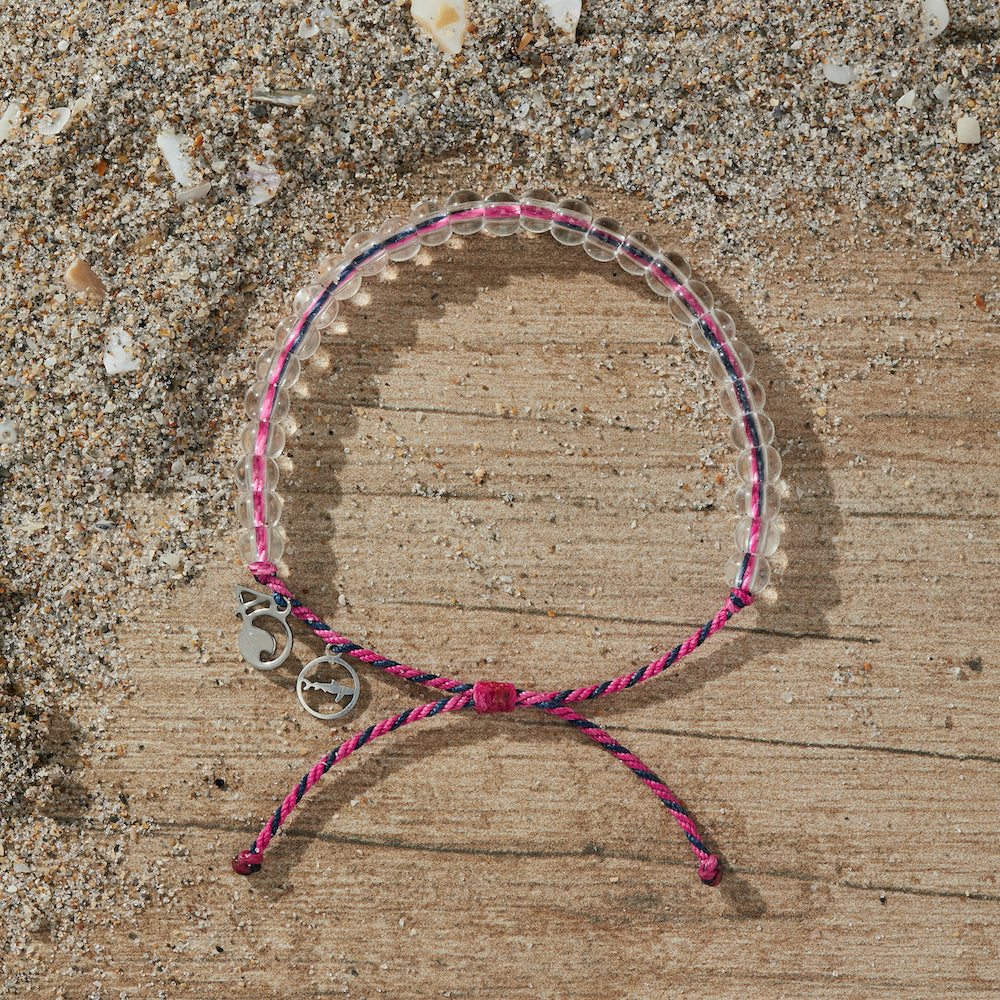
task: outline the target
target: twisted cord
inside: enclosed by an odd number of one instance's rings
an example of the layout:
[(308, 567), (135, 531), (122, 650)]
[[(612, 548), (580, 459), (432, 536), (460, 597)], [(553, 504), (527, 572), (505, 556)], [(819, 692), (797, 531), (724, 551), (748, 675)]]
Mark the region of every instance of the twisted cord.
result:
[(699, 876), (706, 885), (717, 885), (721, 878), (720, 860), (703, 843), (692, 818), (671, 790), (638, 758), (598, 726), (568, 707), (567, 703), (589, 700), (635, 686), (652, 678), (693, 651), (753, 601), (753, 595), (743, 590), (733, 590), (714, 617), (664, 656), (629, 674), (586, 687), (538, 693), (493, 680), (470, 685), (390, 660), (343, 637), (295, 598), (271, 562), (256, 562), (249, 567), (256, 580), (274, 592), (279, 606), (288, 601), (293, 614), (307, 625), (338, 654), (346, 654), (394, 675), (448, 693), (452, 696), (428, 703), (384, 720), (345, 741), (319, 760), (290, 792), (258, 836), (252, 848), (233, 859), (234, 870), (243, 875), (259, 871), (265, 848), (306, 793), (337, 763), (376, 738), (408, 724), (445, 712), (475, 707), (478, 713), (509, 711), (516, 707), (534, 707), (560, 718), (603, 747), (637, 775), (670, 810), (699, 861)]
[[(587, 700), (618, 692), (651, 679), (692, 652), (723, 627), (734, 616), (753, 602), (754, 596), (745, 590), (733, 590), (714, 617), (662, 657), (631, 673), (590, 686), (560, 691), (536, 692), (520, 689), (517, 704), (542, 708)], [(333, 652), (350, 656), (399, 677), (440, 690), (460, 693), (471, 690), (472, 686), (446, 677), (423, 671), (384, 657), (374, 651), (355, 644), (325, 624), (314, 612), (297, 600), (279, 575), (273, 563), (256, 562), (249, 567), (256, 580), (270, 589), (277, 597), (292, 604), (292, 614), (313, 630), (315, 634), (333, 647)]]
[[(473, 692), (467, 691), (457, 696), (425, 704), (383, 720), (344, 742), (319, 759), (288, 794), (271, 818), (262, 828), (250, 850), (242, 852), (233, 859), (233, 868), (237, 873), (247, 875), (259, 871), (262, 865), (264, 852), (275, 835), (307, 792), (335, 765), (366, 744), (383, 735), (410, 723), (445, 712), (466, 709), (475, 702)], [(660, 798), (673, 815), (699, 861), (699, 876), (705, 884), (714, 886), (722, 879), (718, 856), (709, 853), (690, 815), (666, 784), (637, 757), (597, 725), (567, 706), (555, 706), (544, 710), (566, 722), (600, 745), (631, 770)], [(477, 711), (510, 710), (506, 708), (482, 710), (477, 703)]]

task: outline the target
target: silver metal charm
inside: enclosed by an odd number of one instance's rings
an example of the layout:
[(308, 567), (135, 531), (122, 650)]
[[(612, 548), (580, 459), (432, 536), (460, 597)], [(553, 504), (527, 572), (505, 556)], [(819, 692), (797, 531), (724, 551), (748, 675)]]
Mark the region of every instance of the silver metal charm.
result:
[[(349, 712), (356, 705), (360, 692), (360, 682), (357, 672), (342, 656), (333, 652), (329, 644), (324, 655), (313, 660), (302, 668), (296, 683), (297, 696), (303, 708), (316, 719), (329, 720), (338, 718)], [(311, 707), (305, 697), (306, 691), (318, 691), (330, 696), (338, 705), (344, 697), (349, 699), (346, 706), (336, 711), (325, 713)], [(350, 676), (354, 686), (346, 686), (333, 680), (325, 681), (313, 681), (309, 676), (318, 671), (325, 663), (341, 668)], [(330, 670), (322, 670), (323, 675), (329, 675)]]
[[(270, 592), (260, 592), (238, 585), (233, 588), (238, 603), (235, 614), (243, 619), (238, 638), (238, 648), (245, 661), (259, 670), (271, 670), (283, 664), (292, 650), (293, 638), (287, 619), (293, 606), (286, 600), (284, 609), (279, 609), (274, 594)], [(276, 656), (277, 641), (275, 635), (261, 627), (267, 621), (273, 621), (284, 629), (284, 646)]]

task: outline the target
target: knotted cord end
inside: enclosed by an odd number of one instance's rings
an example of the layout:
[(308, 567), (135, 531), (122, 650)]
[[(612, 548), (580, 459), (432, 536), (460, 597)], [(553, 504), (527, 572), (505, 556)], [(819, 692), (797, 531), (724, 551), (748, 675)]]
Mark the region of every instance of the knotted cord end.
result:
[(251, 574), (257, 577), (268, 577), (277, 576), (277, 568), (275, 564), (268, 561), (257, 561), (247, 565), (247, 567)]
[(242, 875), (249, 875), (258, 872), (262, 866), (263, 855), (250, 851), (243, 851), (232, 859), (232, 867), (235, 872)]
[(516, 706), (517, 690), (514, 684), (495, 681), (479, 681), (474, 684), (472, 692), (475, 710), (479, 714), (491, 714), (499, 712), (512, 712)]
[(702, 860), (699, 865), (699, 876), (702, 882), (708, 886), (717, 886), (721, 880), (722, 874), (720, 859), (715, 855), (712, 855)]
[(727, 598), (725, 604), (725, 608), (731, 615), (735, 615), (741, 610), (753, 603), (754, 599), (754, 595), (748, 591), (741, 589), (734, 589)]

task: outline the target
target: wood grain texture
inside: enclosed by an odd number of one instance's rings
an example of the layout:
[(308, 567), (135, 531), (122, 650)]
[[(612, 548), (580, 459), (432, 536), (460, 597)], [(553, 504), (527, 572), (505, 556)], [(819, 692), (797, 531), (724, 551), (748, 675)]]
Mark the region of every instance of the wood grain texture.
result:
[[(116, 941), (106, 987), (179, 997), (774, 998), (995, 997), (999, 977), (1000, 887), (997, 882), (1000, 676), (993, 614), (998, 573), (998, 349), (995, 262), (946, 262), (899, 236), (867, 237), (845, 230), (775, 245), (772, 258), (713, 269), (708, 246), (688, 246), (755, 352), (788, 482), (779, 586), (671, 674), (589, 707), (592, 716), (643, 758), (688, 805), (727, 867), (719, 889), (704, 889), (671, 817), (625, 768), (565, 726), (526, 710), (504, 718), (439, 718), (387, 736), (331, 773), (294, 814), (255, 878), (234, 877), (228, 863), (313, 760), (356, 729), (429, 698), (409, 684), (364, 672), (365, 693), (352, 720), (326, 727), (300, 713), (292, 690), (297, 669), (323, 647), (297, 627), (293, 661), (270, 676), (250, 671), (236, 654), (231, 585), (248, 579), (226, 549), (200, 579), (122, 633), (139, 686), (118, 722), (122, 755), (96, 762), (94, 782), (123, 792), (156, 823), (134, 847), (134, 870), (154, 872), (161, 894), (135, 916), (132, 939)], [(726, 594), (721, 571), (732, 545), (732, 454), (710, 380), (657, 299), (631, 277), (546, 241), (470, 241), (390, 273), (355, 307), (342, 346), (325, 347), (296, 389), (296, 426), (282, 474), (292, 587), (337, 630), (394, 658), (469, 681), (493, 675), (542, 689), (602, 680), (655, 658), (713, 615)], [(619, 200), (620, 218), (640, 218), (641, 205)], [(684, 234), (656, 230), (668, 246)]]

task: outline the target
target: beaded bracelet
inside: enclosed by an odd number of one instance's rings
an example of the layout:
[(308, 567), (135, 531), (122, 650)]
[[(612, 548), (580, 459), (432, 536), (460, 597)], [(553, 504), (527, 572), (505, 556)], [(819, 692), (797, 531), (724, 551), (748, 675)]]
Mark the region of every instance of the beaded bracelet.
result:
[[(253, 665), (268, 670), (287, 659), (292, 643), (288, 614), (300, 619), (328, 644), (323, 660), (350, 668), (345, 656), (442, 692), (446, 697), (400, 713), (358, 733), (323, 756), (288, 795), (248, 849), (232, 859), (235, 872), (247, 875), (260, 869), (265, 848), (305, 793), (335, 764), (374, 739), (410, 723), (448, 711), (472, 708), (479, 714), (513, 711), (517, 707), (536, 707), (569, 723), (624, 763), (662, 800), (681, 828), (699, 862), (699, 875), (704, 884), (717, 885), (721, 877), (720, 860), (705, 847), (691, 818), (676, 796), (640, 759), (569, 705), (610, 694), (649, 680), (694, 650), (750, 603), (769, 583), (768, 557), (777, 550), (780, 537), (778, 525), (780, 458), (771, 445), (775, 428), (762, 411), (765, 391), (751, 375), (754, 356), (737, 337), (733, 317), (713, 305), (713, 295), (678, 254), (661, 251), (655, 239), (643, 232), (628, 233), (615, 219), (594, 216), (588, 203), (574, 199), (558, 201), (548, 191), (533, 188), (521, 199), (502, 191), (484, 198), (472, 191), (455, 192), (443, 202), (423, 201), (407, 216), (390, 217), (377, 232), (361, 232), (348, 239), (341, 254), (321, 261), (316, 282), (297, 291), (291, 316), (277, 324), (275, 347), (263, 352), (257, 365), (258, 380), (248, 392), (244, 403), (251, 420), (242, 433), (244, 453), (236, 468), (239, 518), (247, 529), (240, 541), (240, 555), (266, 593), (237, 588), (243, 620), (239, 648)], [(285, 444), (281, 421), (289, 411), (289, 388), (300, 375), (301, 362), (317, 352), (321, 331), (336, 319), (340, 302), (356, 294), (364, 277), (378, 274), (389, 261), (400, 262), (414, 257), (420, 249), (483, 230), (496, 236), (509, 236), (521, 229), (533, 234), (550, 233), (562, 245), (580, 245), (596, 261), (615, 262), (626, 272), (643, 276), (653, 292), (668, 298), (671, 315), (688, 329), (696, 347), (709, 353), (709, 368), (720, 384), (720, 406), (732, 420), (730, 437), (738, 451), (736, 505), (741, 517), (736, 529), (737, 553), (728, 560), (725, 574), (730, 593), (714, 617), (666, 655), (630, 674), (572, 690), (536, 692), (494, 679), (467, 684), (392, 661), (339, 635), (294, 596), (274, 566), (284, 547), (276, 460)], [(285, 645), (276, 657), (274, 636), (260, 627), (265, 619), (284, 627)]]

